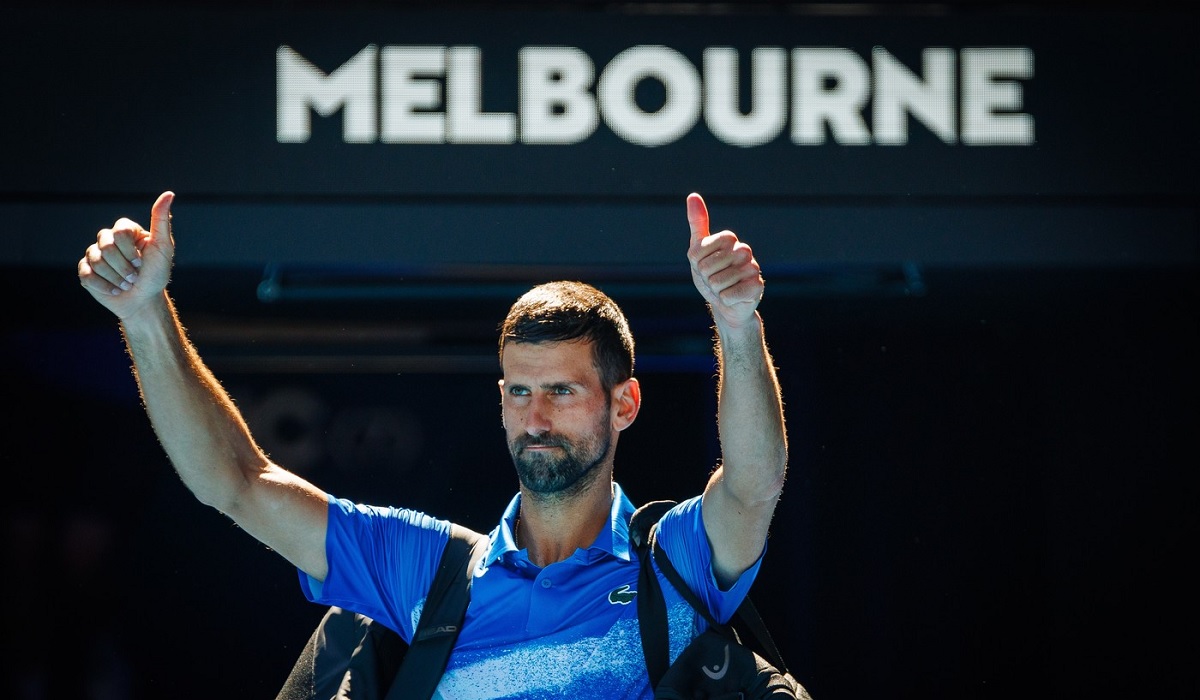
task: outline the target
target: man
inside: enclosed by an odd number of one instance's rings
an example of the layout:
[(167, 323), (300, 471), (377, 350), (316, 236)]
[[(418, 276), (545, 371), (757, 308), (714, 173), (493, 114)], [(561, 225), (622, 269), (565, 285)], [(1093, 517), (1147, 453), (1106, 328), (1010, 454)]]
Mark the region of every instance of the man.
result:
[[(475, 573), (470, 608), (438, 692), (441, 697), (652, 698), (640, 644), (634, 598), (638, 568), (626, 528), (633, 506), (612, 478), (617, 438), (637, 417), (641, 398), (638, 380), (633, 377), (633, 340), (619, 307), (599, 291), (582, 283), (560, 282), (537, 286), (516, 301), (502, 327), (500, 345), (502, 418), (520, 489), (490, 537), (491, 550)], [(255, 442), (240, 413), (189, 341), (167, 291), (174, 251), (169, 212), (175, 194), (165, 191), (152, 206), (150, 231), (124, 217), (100, 232), (77, 266), (81, 285), (119, 318), (146, 411), (177, 473), (199, 500), (215, 508), (299, 569), (302, 590), (310, 600), (362, 613), (411, 639), (450, 524), (411, 510), (365, 506), (339, 499), (271, 461)], [(659, 540), (680, 573), (718, 620), (728, 621), (747, 592), (759, 568), (773, 512), (784, 482), (787, 453), (780, 392), (757, 310), (765, 286), (751, 249), (728, 230), (711, 235), (706, 204), (694, 193), (686, 201), (691, 237), (687, 254), (694, 284), (709, 306), (716, 327), (719, 365), (718, 424), (722, 456), (702, 495), (682, 502), (660, 520)], [(672, 659), (706, 626), (666, 583)]]

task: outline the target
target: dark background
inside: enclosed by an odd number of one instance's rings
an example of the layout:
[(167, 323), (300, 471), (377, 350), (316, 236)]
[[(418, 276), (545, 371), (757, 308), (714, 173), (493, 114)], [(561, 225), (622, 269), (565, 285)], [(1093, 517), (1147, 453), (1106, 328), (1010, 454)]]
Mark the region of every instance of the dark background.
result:
[[(768, 283), (762, 311), (784, 389), (791, 446), (790, 475), (754, 595), (792, 669), (818, 700), (1110, 696), (1195, 697), (1196, 373), (1198, 342), (1194, 13), (1144, 4), (805, 5), (803, 24), (819, 36), (824, 12), (841, 28), (828, 44), (868, 48), (890, 26), (889, 49), (917, 29), (917, 47), (964, 32), (1006, 45), (1027, 37), (1040, 56), (1027, 100), (1038, 121), (1039, 145), (1029, 151), (945, 149), (918, 136), (904, 149), (825, 147), (800, 154), (845, 171), (829, 181), (778, 160), (792, 145), (729, 156), (801, 178), (768, 194), (717, 175), (648, 177), (649, 191), (623, 191), (626, 179), (573, 181), (570, 161), (546, 164), (557, 193), (539, 194), (538, 178), (429, 193), (381, 185), (316, 143), (348, 179), (369, 185), (367, 194), (272, 186), (270, 163), (222, 182), (195, 143), (224, 143), (210, 158), (220, 164), (240, 147), (220, 113), (194, 115), (171, 141), (154, 116), (139, 124), (145, 101), (127, 106), (93, 82), (63, 80), (60, 63), (119, 78), (109, 60), (144, 75), (151, 3), (115, 3), (82, 58), (54, 38), (88, 36), (78, 4), (55, 3), (11, 15), (1, 205), (8, 221), (2, 358), (13, 503), (5, 510), (5, 696), (19, 698), (273, 698), (322, 610), (302, 599), (293, 568), (189, 495), (172, 472), (142, 412), (116, 323), (78, 287), (73, 265), (98, 230), (124, 214), (144, 222), (159, 189), (176, 188), (177, 265), (172, 291), (195, 343), (274, 457), (340, 497), (419, 508), (481, 530), (491, 529), (516, 487), (499, 427), (494, 331), (512, 299), (531, 283), (570, 274), (609, 290), (629, 315), (636, 336), (645, 407), (619, 448), (616, 477), (635, 502), (696, 494), (717, 456), (708, 318), (686, 274), (684, 196), (694, 188), (706, 194), (716, 227), (733, 229), (755, 246)], [(635, 44), (610, 33), (649, 14), (701, 23), (730, 10), (713, 4), (557, 3), (568, 27), (601, 26), (600, 43)], [(354, 3), (333, 14), (393, 12), (396, 26), (425, 3)], [(611, 163), (669, 161), (689, 143), (651, 153), (614, 147)], [(316, 3), (260, 2), (253, 11), (299, 22)], [(767, 2), (735, 13), (737, 23), (767, 22), (793, 5)], [(244, 6), (210, 4), (207, 26), (236, 25)], [(1094, 58), (1086, 77), (1044, 55)], [(451, 173), (484, 151), (453, 157), (438, 166)], [(182, 159), (154, 171), (159, 146)], [(469, 18), (480, 6), (451, 2), (449, 10)], [(513, 11), (550, 13), (548, 6), (526, 2)], [(396, 235), (378, 225), (420, 221)], [(165, 36), (199, 32), (176, 24)]]

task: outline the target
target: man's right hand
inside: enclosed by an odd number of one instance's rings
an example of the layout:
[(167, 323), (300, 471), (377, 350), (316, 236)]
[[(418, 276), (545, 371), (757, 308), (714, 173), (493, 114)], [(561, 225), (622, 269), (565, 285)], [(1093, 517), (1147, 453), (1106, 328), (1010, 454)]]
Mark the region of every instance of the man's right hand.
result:
[(139, 224), (126, 218), (118, 219), (111, 228), (99, 230), (95, 243), (89, 246), (78, 264), (78, 276), (83, 287), (98, 301), (122, 320), (128, 319), (157, 299), (161, 299), (170, 277), (174, 252), (170, 209), (175, 193), (168, 191), (161, 194), (153, 205), (151, 215), (151, 227), (148, 232)]

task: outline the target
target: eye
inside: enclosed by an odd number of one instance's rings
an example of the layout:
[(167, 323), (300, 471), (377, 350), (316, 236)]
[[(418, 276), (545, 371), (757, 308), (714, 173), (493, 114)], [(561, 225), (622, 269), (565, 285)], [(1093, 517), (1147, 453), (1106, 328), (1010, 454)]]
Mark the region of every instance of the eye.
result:
[(527, 387), (519, 385), (509, 386), (508, 393), (513, 396), (530, 396), (530, 391)]
[(550, 389), (550, 393), (557, 395), (569, 395), (573, 393), (569, 387), (565, 386), (556, 386)]

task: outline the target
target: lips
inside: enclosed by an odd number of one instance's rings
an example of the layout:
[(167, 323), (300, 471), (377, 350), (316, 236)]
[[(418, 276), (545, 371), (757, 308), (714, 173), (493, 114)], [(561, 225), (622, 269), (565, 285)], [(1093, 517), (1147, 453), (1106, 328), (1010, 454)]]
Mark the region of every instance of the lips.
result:
[(525, 438), (519, 441), (518, 446), (522, 451), (547, 449), (554, 448), (563, 449), (564, 446), (560, 440), (547, 440), (543, 438)]

